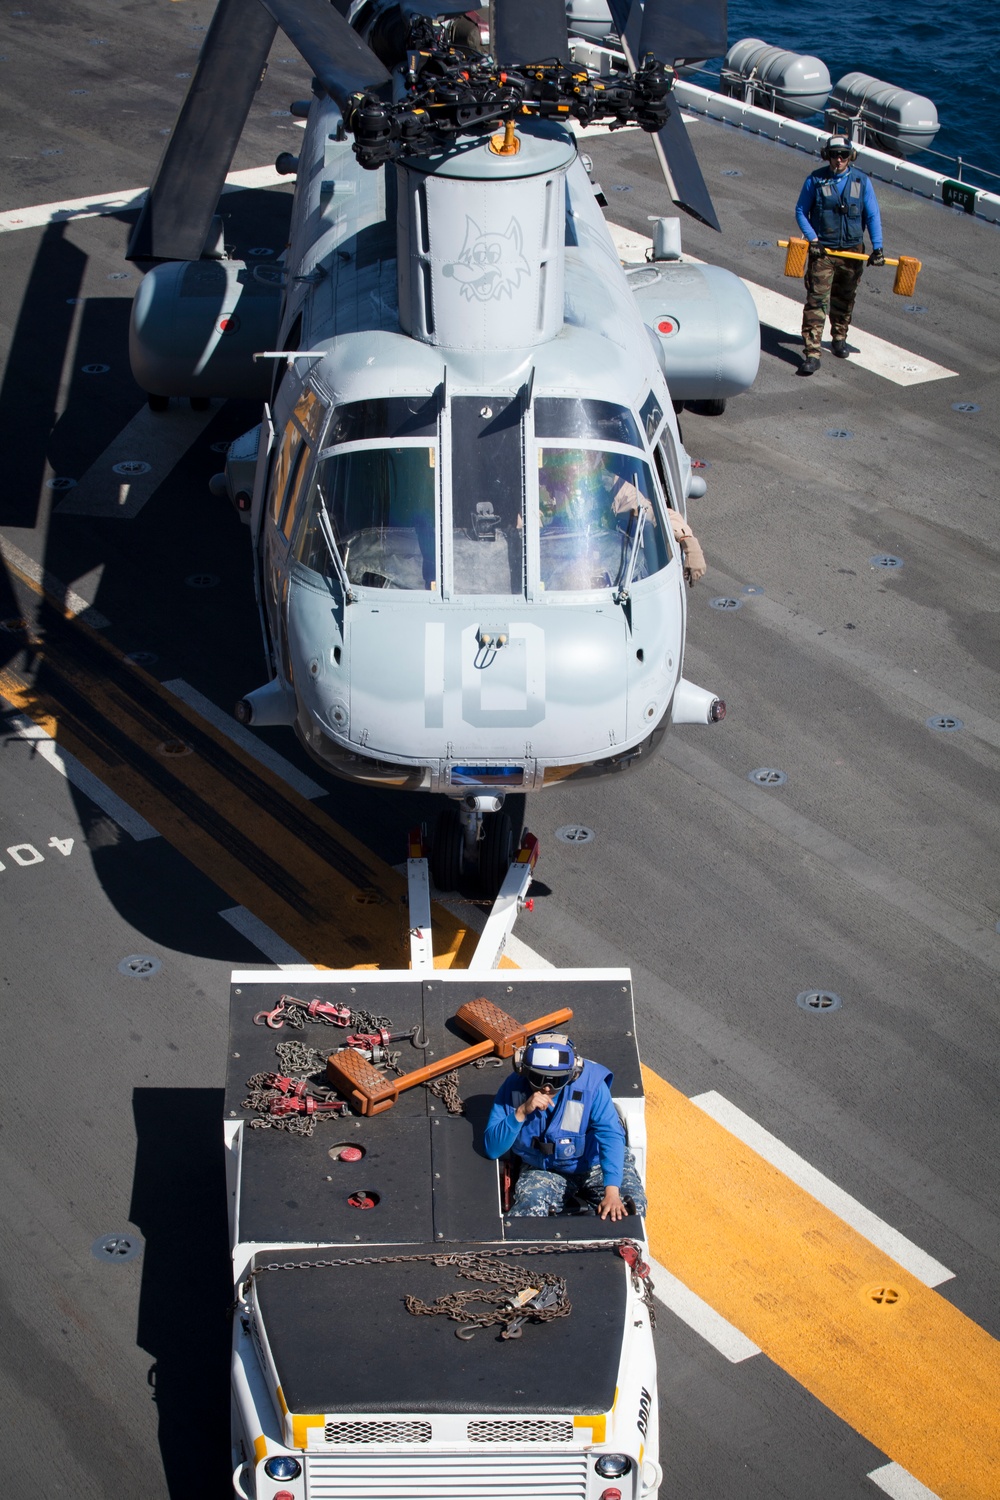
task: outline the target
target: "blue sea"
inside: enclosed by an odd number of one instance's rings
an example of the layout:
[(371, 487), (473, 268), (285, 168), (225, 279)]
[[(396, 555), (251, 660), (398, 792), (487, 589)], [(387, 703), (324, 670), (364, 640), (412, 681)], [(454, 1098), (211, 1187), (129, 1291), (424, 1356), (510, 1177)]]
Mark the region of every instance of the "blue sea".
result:
[[(1000, 175), (1000, 127), (997, 108), (1000, 97), (1000, 5), (997, 0), (982, 0), (977, 4), (940, 0), (905, 0), (896, 4), (876, 0), (728, 0), (728, 34), (730, 45), (745, 37), (756, 37), (771, 44), (820, 57), (827, 65), (834, 85), (846, 72), (859, 70), (932, 99), (941, 125), (933, 149)], [(935, 169), (954, 170), (926, 153), (912, 159)], [(1000, 183), (983, 180), (982, 184), (997, 192)]]

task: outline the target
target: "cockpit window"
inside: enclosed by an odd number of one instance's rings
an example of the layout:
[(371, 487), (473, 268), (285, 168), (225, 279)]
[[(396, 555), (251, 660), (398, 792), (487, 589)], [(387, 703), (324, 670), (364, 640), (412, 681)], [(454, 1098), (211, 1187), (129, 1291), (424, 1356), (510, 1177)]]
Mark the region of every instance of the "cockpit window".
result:
[(665, 567), (671, 559), (670, 545), (648, 465), (637, 456), (592, 449), (539, 448), (539, 544), (540, 576), (543, 589), (552, 592), (575, 592), (615, 587), (624, 580), (635, 539), (639, 512), (644, 516), (632, 578), (635, 583)]
[(334, 413), (326, 439), (326, 446), (332, 446), (354, 441), (422, 437), (436, 437), (439, 403), (436, 396), (414, 396), (377, 399), (348, 403), (338, 408)]
[(625, 444), (641, 449), (643, 445), (633, 413), (628, 409), (606, 401), (577, 398), (538, 397), (533, 404), (535, 432), (537, 438), (587, 438), (605, 442)]
[(431, 444), (350, 450), (329, 454), (319, 461), (294, 543), (294, 553), (301, 565), (330, 577), (334, 570), (321, 525), (322, 504), (326, 507), (334, 539), (350, 583), (365, 587), (429, 591), (435, 584), (435, 450)]

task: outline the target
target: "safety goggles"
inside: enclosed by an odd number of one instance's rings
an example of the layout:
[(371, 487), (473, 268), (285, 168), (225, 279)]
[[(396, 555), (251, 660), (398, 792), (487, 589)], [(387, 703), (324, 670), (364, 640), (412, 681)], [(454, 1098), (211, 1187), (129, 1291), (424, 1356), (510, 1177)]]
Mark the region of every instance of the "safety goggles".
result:
[(829, 160), (849, 160), (851, 153), (848, 151), (829, 151), (827, 154)]
[(563, 1086), (565, 1079), (556, 1079), (551, 1076), (530, 1070), (523, 1075), (526, 1081), (534, 1090), (555, 1093)]

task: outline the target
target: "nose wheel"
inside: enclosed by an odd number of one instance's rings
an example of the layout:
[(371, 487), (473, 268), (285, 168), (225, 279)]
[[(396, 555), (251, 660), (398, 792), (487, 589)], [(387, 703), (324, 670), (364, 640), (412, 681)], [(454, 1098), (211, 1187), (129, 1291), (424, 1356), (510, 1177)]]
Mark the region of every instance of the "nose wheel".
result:
[(516, 852), (513, 827), (510, 816), (503, 807), (503, 797), (499, 795), (481, 796), (470, 795), (450, 807), (439, 816), (433, 836), (430, 863), (434, 884), (441, 891), (456, 890), (464, 876), (475, 875), (477, 888), (484, 897), (491, 899), (497, 895)]

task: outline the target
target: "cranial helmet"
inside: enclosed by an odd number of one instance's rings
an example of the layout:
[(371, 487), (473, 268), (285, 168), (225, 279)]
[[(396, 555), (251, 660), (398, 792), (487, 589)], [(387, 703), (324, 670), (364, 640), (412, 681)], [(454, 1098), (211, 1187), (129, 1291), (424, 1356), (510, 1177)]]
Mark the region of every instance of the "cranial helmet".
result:
[(827, 140), (822, 149), (821, 156), (828, 162), (835, 151), (839, 151), (847, 153), (850, 162), (856, 161), (857, 151), (852, 141), (842, 135), (834, 135)]
[(546, 1084), (553, 1084), (557, 1089), (576, 1080), (582, 1071), (584, 1059), (578, 1056), (573, 1043), (564, 1033), (538, 1033), (527, 1039), (525, 1046), (515, 1050), (513, 1061), (514, 1070), (533, 1088), (540, 1089)]

